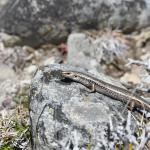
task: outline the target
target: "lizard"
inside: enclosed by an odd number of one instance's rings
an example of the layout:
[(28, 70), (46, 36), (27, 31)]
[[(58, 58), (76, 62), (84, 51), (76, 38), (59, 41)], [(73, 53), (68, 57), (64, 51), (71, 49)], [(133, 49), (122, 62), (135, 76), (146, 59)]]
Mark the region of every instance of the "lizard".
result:
[(150, 111), (150, 104), (149, 104), (146, 102), (143, 101), (145, 100), (136, 94), (133, 94), (133, 93), (127, 90), (109, 83), (106, 82), (102, 80), (96, 78), (91, 75), (76, 71), (71, 71), (71, 70), (69, 71), (62, 71), (62, 75), (63, 77), (74, 81), (80, 83), (85, 86), (91, 90), (91, 92), (97, 92), (105, 95), (110, 97), (114, 99), (122, 102), (128, 104), (128, 105), (130, 108), (131, 109), (136, 108), (143, 109), (147, 111)]

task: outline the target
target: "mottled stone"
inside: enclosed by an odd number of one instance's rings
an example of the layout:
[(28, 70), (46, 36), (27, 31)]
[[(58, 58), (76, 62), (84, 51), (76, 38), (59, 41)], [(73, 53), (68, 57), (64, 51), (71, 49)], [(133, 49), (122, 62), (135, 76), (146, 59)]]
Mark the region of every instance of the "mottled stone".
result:
[(21, 40), (18, 36), (9, 35), (5, 33), (0, 33), (0, 39), (4, 44), (5, 46), (9, 46), (10, 47), (15, 45), (20, 44)]
[(94, 69), (100, 72), (102, 72), (101, 63), (102, 61), (107, 63), (107, 64), (117, 61), (120, 65), (125, 63), (130, 53), (128, 51), (128, 45), (124, 42), (118, 41), (120, 40), (116, 38), (112, 35), (113, 34), (108, 32), (108, 33), (102, 35), (98, 35), (94, 37), (94, 38), (89, 35), (85, 33), (73, 33), (69, 35), (67, 43), (68, 46), (67, 61), (70, 65), (81, 67), (88, 69)]
[[(66, 80), (62, 80), (61, 70), (68, 70), (72, 69), (84, 72), (86, 72), (82, 69), (64, 65), (53, 64), (53, 65), (46, 66), (39, 69), (35, 75), (32, 82), (29, 99), (29, 106), (31, 126), (31, 134), (32, 148), (35, 150), (44, 150), (55, 149), (60, 150), (69, 149), (67, 150), (76, 149), (80, 149), (84, 150), (89, 149), (93, 150), (108, 149), (114, 149), (117, 142), (120, 136), (122, 139), (128, 141), (126, 140), (132, 136), (124, 136), (126, 131), (125, 124), (126, 112), (122, 113), (123, 108), (121, 102), (112, 99), (108, 97), (98, 93), (91, 93), (82, 85), (78, 83), (72, 82)], [(134, 127), (135, 127), (131, 121), (131, 127), (133, 130), (129, 133), (134, 134)], [(92, 76), (102, 77), (100, 78), (103, 79), (102, 75), (96, 74)], [(110, 83), (115, 83), (109, 79), (108, 79)]]
[(11, 34), (19, 35), (22, 39), (24, 43), (36, 46), (42, 43), (45, 43), (50, 41), (54, 43), (58, 43), (64, 41), (69, 33), (73, 31), (78, 31), (82, 29), (102, 29), (106, 27), (116, 29), (121, 29), (128, 32), (145, 27), (150, 25), (150, 5), (149, 0), (132, 0), (128, 1), (120, 0), (113, 0), (109, 1), (103, 0), (97, 0), (93, 1), (89, 0), (60, 0), (31, 0), (33, 1), (25, 0), (8, 0), (1, 6), (0, 13), (0, 30), (5, 32)]

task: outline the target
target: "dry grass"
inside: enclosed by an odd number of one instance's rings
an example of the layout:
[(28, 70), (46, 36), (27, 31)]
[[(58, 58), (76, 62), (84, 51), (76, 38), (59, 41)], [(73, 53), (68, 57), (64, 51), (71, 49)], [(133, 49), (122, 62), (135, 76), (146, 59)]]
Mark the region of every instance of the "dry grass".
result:
[[(19, 96), (19, 97), (14, 97), (18, 99), (20, 97), (20, 99), (24, 99), (25, 100), (21, 102), (13, 109), (8, 110), (4, 110), (1, 112), (0, 121), (0, 150), (8, 150), (20, 148), (22, 149), (26, 149), (29, 144), (29, 117), (27, 105), (27, 98), (23, 96)], [(25, 102), (26, 100), (26, 104)]]

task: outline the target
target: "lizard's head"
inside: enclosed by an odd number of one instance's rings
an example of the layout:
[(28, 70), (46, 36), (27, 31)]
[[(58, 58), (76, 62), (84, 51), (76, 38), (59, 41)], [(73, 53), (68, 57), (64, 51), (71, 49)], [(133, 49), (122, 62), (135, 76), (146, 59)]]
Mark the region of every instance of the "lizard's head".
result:
[(80, 75), (79, 77), (78, 73), (71, 71), (62, 71), (62, 73), (63, 77), (73, 80), (78, 81), (80, 79)]

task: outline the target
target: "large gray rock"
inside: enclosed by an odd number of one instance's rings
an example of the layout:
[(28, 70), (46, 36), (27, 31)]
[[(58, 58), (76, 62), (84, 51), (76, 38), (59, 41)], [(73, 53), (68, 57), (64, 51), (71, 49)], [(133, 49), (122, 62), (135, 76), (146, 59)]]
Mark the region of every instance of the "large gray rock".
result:
[[(127, 120), (127, 112), (123, 112), (124, 108), (123, 104), (108, 97), (98, 93), (91, 93), (82, 85), (78, 83), (72, 82), (66, 80), (62, 80), (61, 70), (68, 70), (72, 69), (80, 71), (85, 72), (85, 71), (78, 68), (74, 68), (70, 66), (67, 66), (55, 64), (53, 65), (43, 67), (37, 71), (32, 82), (30, 94), (29, 99), (29, 105), (31, 125), (31, 132), (32, 148), (35, 150), (80, 150), (85, 150), (89, 149), (92, 150), (111, 149), (115, 149), (115, 145), (119, 142), (127, 146), (129, 141), (134, 146), (132, 147), (137, 148), (139, 144), (136, 139), (135, 134), (136, 130), (136, 126), (135, 122), (131, 118), (130, 113)], [(102, 75), (95, 74), (94, 76), (111, 83), (120, 86), (122, 86), (118, 83), (117, 83), (109, 78)]]
[(121, 29), (127, 32), (135, 30), (150, 25), (150, 4), (148, 0), (115, 0), (111, 1), (101, 0), (97, 0), (93, 1), (89, 0), (54, 0), (31, 0), (33, 1), (25, 0), (7, 0), (1, 4), (0, 9), (0, 31), (3, 31), (7, 33), (18, 35), (23, 39), (23, 43), (37, 46), (38, 45), (49, 41), (57, 43), (64, 40), (70, 32), (82, 29), (102, 29), (106, 27), (116, 29)]

